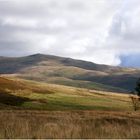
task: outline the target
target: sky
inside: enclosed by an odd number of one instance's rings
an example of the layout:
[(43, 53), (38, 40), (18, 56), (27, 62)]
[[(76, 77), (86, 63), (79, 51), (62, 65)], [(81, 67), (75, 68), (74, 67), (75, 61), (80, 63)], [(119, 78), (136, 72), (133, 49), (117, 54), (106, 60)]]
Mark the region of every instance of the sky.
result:
[(97, 63), (117, 66), (136, 67), (140, 67), (140, 62), (137, 60), (140, 60), (140, 0), (0, 0), (0, 56), (22, 56), (39, 53), (55, 55), (90, 61)]

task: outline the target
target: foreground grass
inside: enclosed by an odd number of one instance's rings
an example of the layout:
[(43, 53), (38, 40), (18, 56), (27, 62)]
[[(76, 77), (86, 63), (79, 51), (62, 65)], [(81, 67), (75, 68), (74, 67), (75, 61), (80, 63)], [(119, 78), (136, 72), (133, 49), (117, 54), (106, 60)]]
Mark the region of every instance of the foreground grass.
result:
[(140, 113), (128, 112), (118, 112), (96, 111), (17, 111), (6, 111), (2, 110), (4, 111), (0, 111), (0, 138), (140, 138)]

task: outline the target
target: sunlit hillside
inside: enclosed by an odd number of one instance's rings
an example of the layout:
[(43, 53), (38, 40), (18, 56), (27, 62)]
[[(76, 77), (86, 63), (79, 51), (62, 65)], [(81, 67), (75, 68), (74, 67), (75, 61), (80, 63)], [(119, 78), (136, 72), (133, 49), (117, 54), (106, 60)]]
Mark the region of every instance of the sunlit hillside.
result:
[(0, 131), (0, 138), (139, 138), (140, 129), (139, 112), (138, 110), (137, 112), (133, 111), (133, 105), (130, 98), (128, 94), (122, 94), (110, 92), (106, 92), (81, 88), (70, 87), (31, 81), (27, 80), (20, 79), (12, 77), (0, 77), (0, 125), (1, 123)]
[(9, 78), (1, 77), (0, 80), (1, 87), (0, 88), (1, 103), (1, 107), (3, 106), (9, 108), (18, 108), (31, 109), (52, 110), (109, 110), (116, 111), (114, 110), (123, 111), (128, 111), (133, 110), (132, 104), (129, 95), (123, 94), (119, 94), (110, 92), (106, 92), (94, 90), (90, 90), (82, 88), (78, 88), (63, 86), (52, 84), (50, 84), (35, 82), (27, 80), (23, 80), (15, 78)]

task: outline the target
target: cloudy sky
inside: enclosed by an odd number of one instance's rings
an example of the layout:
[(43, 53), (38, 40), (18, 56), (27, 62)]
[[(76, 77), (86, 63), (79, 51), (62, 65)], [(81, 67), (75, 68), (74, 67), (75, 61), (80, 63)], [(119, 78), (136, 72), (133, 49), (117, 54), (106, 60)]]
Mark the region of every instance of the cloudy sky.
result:
[(86, 60), (101, 64), (116, 65), (129, 66), (140, 67), (140, 0), (0, 0), (0, 56), (22, 56), (37, 53), (49, 54)]

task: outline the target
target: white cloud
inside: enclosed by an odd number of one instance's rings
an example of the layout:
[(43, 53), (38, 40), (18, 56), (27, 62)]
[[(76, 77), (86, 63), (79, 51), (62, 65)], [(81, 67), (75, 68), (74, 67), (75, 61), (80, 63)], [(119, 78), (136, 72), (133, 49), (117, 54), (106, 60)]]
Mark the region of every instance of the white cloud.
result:
[(34, 19), (29, 19), (28, 17), (28, 19), (16, 17), (6, 17), (8, 18), (3, 18), (2, 21), (2, 26), (13, 26), (17, 27), (30, 28), (36, 28), (37, 26), (37, 21), (33, 20)]
[[(10, 56), (18, 55), (22, 55), (34, 53), (44, 53), (57, 55), (82, 59), (99, 63), (114, 65), (119, 65), (121, 62), (121, 57), (119, 56), (140, 53), (140, 48), (139, 46), (140, 42), (139, 38), (140, 34), (140, 22), (139, 18), (140, 8), (140, 0), (116, 0), (64, 0), (23, 0), (10, 0), (2, 1), (0, 0), (0, 48), (1, 50), (0, 55), (12, 55)], [(23, 51), (19, 53), (20, 49)]]

